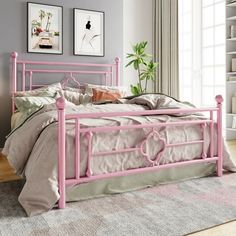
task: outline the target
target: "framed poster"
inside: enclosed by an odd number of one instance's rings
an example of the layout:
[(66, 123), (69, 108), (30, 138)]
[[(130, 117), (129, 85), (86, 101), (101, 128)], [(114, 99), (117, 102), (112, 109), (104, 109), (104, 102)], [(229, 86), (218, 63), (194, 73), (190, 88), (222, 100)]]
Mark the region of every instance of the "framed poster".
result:
[(61, 54), (63, 54), (63, 8), (60, 6), (51, 5), (34, 3), (28, 2), (27, 5), (27, 25), (28, 23), (27, 32), (28, 36), (27, 37), (27, 52), (38, 53)]
[(104, 37), (105, 39), (104, 30), (104, 21), (105, 15), (104, 17), (104, 12), (99, 11), (95, 11), (82, 9), (78, 9), (74, 8), (74, 55), (98, 56), (104, 56)]

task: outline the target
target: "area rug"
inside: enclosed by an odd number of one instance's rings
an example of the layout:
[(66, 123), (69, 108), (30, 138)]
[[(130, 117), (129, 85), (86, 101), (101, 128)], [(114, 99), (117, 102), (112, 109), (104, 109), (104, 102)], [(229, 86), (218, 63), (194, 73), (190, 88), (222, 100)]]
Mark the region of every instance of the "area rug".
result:
[(228, 221), (236, 219), (236, 174), (226, 174), (222, 177), (209, 177), (191, 180), (172, 184), (168, 184), (127, 193), (114, 195), (106, 197), (71, 203), (67, 203), (67, 208), (63, 210), (54, 209), (51, 211), (35, 217), (28, 218), (18, 202), (17, 197), (22, 187), (22, 181), (17, 181), (6, 183), (0, 183), (0, 236), (7, 236), (46, 235), (71, 236), (76, 235), (80, 236), (87, 235), (91, 236), (96, 235), (102, 236), (110, 235), (125, 236), (134, 235), (143, 236), (147, 235), (174, 236), (183, 235), (224, 223)]

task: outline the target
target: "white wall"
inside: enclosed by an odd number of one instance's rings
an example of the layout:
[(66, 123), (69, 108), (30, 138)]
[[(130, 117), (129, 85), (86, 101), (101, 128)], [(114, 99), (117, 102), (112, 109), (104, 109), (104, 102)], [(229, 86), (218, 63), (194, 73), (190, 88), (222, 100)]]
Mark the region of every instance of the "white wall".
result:
[(134, 44), (138, 42), (144, 41), (148, 41), (148, 50), (147, 52), (152, 54), (153, 46), (152, 48), (153, 42), (153, 0), (123, 0), (123, 41), (124, 55), (123, 62), (124, 60), (123, 86), (130, 86), (130, 84), (135, 84), (137, 81), (137, 72), (131, 67), (126, 68), (125, 66), (128, 61), (126, 58), (126, 53), (132, 52), (131, 44)]

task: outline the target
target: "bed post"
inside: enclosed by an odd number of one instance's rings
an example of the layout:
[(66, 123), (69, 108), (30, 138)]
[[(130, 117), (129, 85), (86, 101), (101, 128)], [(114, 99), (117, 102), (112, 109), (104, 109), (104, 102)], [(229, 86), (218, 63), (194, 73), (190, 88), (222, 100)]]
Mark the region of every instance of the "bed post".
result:
[(16, 86), (17, 70), (17, 61), (18, 53), (16, 52), (12, 52), (11, 55), (12, 60), (12, 64), (11, 81), (11, 88), (12, 104), (12, 112), (13, 114), (15, 110), (14, 97), (16, 90)]
[(115, 58), (116, 72), (116, 86), (119, 86), (120, 84), (120, 58), (118, 57)]
[(218, 157), (217, 164), (217, 174), (219, 177), (222, 176), (223, 168), (222, 163), (223, 165), (223, 147), (222, 130), (222, 105), (223, 99), (221, 95), (217, 95), (216, 98), (218, 111), (217, 112), (217, 147), (218, 145), (217, 153)]
[(58, 207), (61, 209), (65, 208), (65, 161), (65, 114), (65, 100), (63, 97), (59, 97), (56, 102), (58, 113), (58, 185), (60, 197), (59, 200)]

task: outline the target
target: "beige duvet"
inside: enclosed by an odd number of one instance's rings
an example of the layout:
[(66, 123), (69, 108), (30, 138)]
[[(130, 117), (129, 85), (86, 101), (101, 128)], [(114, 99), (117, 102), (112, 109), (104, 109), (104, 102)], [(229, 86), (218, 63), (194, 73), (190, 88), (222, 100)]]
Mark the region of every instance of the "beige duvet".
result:
[[(5, 144), (3, 152), (7, 157), (12, 166), (15, 168), (16, 172), (26, 178), (26, 182), (19, 197), (19, 201), (26, 211), (29, 216), (35, 215), (50, 210), (55, 204), (59, 198), (57, 176), (57, 123), (56, 125), (57, 112), (54, 104), (45, 107), (30, 117), (24, 123), (10, 134)], [(137, 129), (137, 130), (117, 132), (101, 133), (94, 134), (92, 144), (92, 152), (107, 151), (114, 149), (121, 149), (138, 145), (147, 135), (152, 130), (148, 129)], [(124, 170), (132, 168), (144, 167), (149, 165), (139, 152), (120, 154), (97, 157), (92, 160), (92, 172), (94, 175), (98, 174)], [(176, 117), (164, 115), (158, 116), (149, 116), (114, 118), (90, 119), (82, 119), (80, 124), (84, 127), (110, 125), (141, 124), (153, 122), (163, 122), (181, 120), (188, 120), (205, 119), (203, 116), (195, 115)], [(202, 133), (198, 126), (188, 125), (179, 127), (161, 128), (156, 129), (162, 137), (166, 139), (167, 143), (181, 142), (202, 139)], [(71, 104), (67, 104), (65, 112), (70, 113), (105, 112), (111, 111), (115, 112), (122, 111), (141, 111), (149, 109), (146, 105), (128, 104), (116, 104), (76, 106)], [(202, 152), (202, 145), (196, 144), (195, 145), (170, 148), (166, 149), (160, 161), (161, 164), (185, 160), (189, 160), (200, 157)], [(67, 124), (67, 155), (66, 176), (70, 178), (75, 176), (73, 164), (74, 150), (74, 124), (70, 120)], [(81, 136), (81, 165), (80, 170), (81, 176), (84, 176), (86, 171), (87, 151), (87, 139)], [(147, 142), (146, 147), (152, 157), (162, 148), (155, 140), (151, 139)], [(228, 153), (224, 150), (224, 168), (231, 171), (236, 171), (235, 166), (230, 159)], [(209, 142), (209, 132), (207, 132), (206, 138), (205, 151), (208, 152)]]

